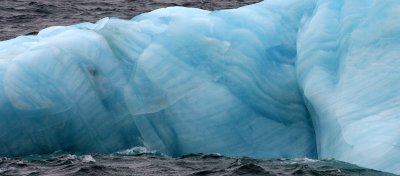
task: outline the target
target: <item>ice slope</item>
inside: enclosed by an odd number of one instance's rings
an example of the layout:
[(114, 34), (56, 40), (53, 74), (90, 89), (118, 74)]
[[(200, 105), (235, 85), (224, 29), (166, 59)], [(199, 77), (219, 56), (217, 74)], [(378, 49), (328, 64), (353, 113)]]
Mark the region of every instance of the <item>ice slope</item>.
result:
[(400, 38), (400, 1), (392, 0), (368, 0), (352, 1), (337, 0), (333, 1), (319, 1), (314, 14), (300, 30), (297, 45), (297, 51), (298, 55), (296, 68), (300, 86), (303, 92), (315, 126), (318, 152), (319, 158), (333, 158), (376, 169), (388, 171), (400, 174)]
[(59, 150), (77, 152), (113, 152), (135, 146), (144, 146), (171, 156), (200, 152), (211, 153), (221, 153), (232, 156), (250, 156), (258, 158), (301, 157), (316, 158), (315, 137), (310, 117), (298, 88), (294, 66), (296, 54), (296, 34), (303, 14), (311, 10), (311, 1), (306, 3), (292, 0), (284, 3), (266, 2), (238, 9), (212, 12), (196, 9), (178, 7), (162, 9), (138, 16), (129, 21), (105, 18), (95, 24), (84, 23), (66, 27), (53, 27), (42, 30), (37, 36), (25, 36), (0, 43), (0, 141), (0, 155), (19, 155), (49, 153)]
[(211, 12), (203, 10), (177, 7), (162, 9), (135, 17), (131, 20), (103, 19), (94, 24), (84, 23), (66, 27), (53, 27), (43, 30), (36, 36), (25, 36), (0, 43), (0, 155), (19, 155), (47, 153), (59, 150), (75, 152), (113, 152), (135, 146), (144, 146), (171, 156), (200, 152), (212, 153), (217, 152), (232, 156), (249, 156), (258, 158), (289, 157), (333, 158), (372, 168), (400, 174), (400, 121), (399, 115), (400, 91), (400, 75), (398, 71), (400, 52), (400, 0), (366, 0), (352, 1), (336, 0), (271, 0), (237, 9)]

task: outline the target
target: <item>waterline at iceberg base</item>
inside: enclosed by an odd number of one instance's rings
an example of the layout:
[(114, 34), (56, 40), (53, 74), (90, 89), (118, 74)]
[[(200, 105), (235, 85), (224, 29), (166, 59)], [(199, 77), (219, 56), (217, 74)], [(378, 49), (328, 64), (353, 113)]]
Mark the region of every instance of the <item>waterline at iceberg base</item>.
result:
[(64, 151), (88, 153), (109, 153), (137, 146), (143, 146), (169, 156), (180, 156), (191, 153), (220, 153), (230, 156), (248, 156), (256, 158), (332, 158), (379, 170), (400, 174), (400, 93), (400, 19), (396, 17), (400, 12), (400, 1), (392, 0), (333, 1), (327, 0), (271, 0), (232, 10), (210, 11), (179, 7), (165, 8), (137, 16), (130, 20), (105, 18), (95, 23), (85, 23), (64, 27), (57, 26), (44, 29), (36, 36), (23, 36), (0, 43), (0, 156), (20, 156), (34, 154), (47, 154), (57, 151)]

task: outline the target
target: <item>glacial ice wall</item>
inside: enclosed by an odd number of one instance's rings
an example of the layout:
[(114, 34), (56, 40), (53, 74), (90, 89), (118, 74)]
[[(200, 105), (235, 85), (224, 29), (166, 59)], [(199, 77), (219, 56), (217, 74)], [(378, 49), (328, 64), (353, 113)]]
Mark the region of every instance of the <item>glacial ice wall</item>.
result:
[(24, 36), (0, 43), (0, 155), (13, 156), (48, 153), (60, 150), (74, 152), (112, 152), (136, 146), (143, 146), (171, 156), (200, 152), (261, 158), (289, 157), (332, 158), (372, 168), (400, 174), (400, 120), (398, 116), (400, 99), (398, 63), (400, 42), (400, 1), (394, 0), (379, 1), (375, 0), (346, 1), (314, 0), (271, 0), (237, 9), (210, 12), (198, 9), (177, 7), (161, 9), (126, 20), (104, 18), (95, 24), (85, 23), (64, 27), (53, 27), (42, 30), (37, 36)]
[(381, 1), (377, 0), (347, 1), (338, 0), (336, 1), (318, 1), (318, 6), (314, 13), (300, 29), (297, 41), (297, 51), (298, 55), (296, 68), (300, 86), (304, 94), (310, 113), (313, 117), (315, 131), (319, 158), (334, 158), (363, 166), (392, 172), (400, 174), (400, 66), (400, 1), (390, 0)]

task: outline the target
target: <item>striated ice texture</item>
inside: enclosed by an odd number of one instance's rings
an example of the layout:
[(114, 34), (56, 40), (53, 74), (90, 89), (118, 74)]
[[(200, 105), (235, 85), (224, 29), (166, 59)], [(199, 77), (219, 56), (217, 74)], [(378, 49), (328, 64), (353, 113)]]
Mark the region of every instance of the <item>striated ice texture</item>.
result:
[(298, 80), (314, 123), (319, 158), (333, 158), (376, 169), (388, 171), (400, 174), (400, 17), (400, 1), (394, 0), (364, 0), (350, 1), (340, 0), (328, 1), (319, 1), (312, 17), (309, 17), (298, 33), (297, 46), (297, 57), (296, 68)]
[(400, 0), (361, 0), (357, 1), (331, 0), (270, 0), (237, 9), (210, 12), (198, 9), (177, 7), (161, 9), (126, 20), (104, 18), (95, 24), (85, 23), (64, 27), (53, 27), (42, 30), (37, 36), (23, 36), (11, 40), (0, 42), (0, 156), (15, 156), (50, 153), (55, 151), (108, 153), (143, 146), (150, 151), (156, 151), (172, 157), (190, 153), (220, 153), (231, 156), (249, 156), (259, 158), (299, 157), (320, 158), (333, 158), (372, 168), (400, 174), (400, 17)]
[(36, 36), (21, 37), (0, 43), (0, 102), (0, 141), (0, 155), (21, 155), (53, 152), (58, 150), (84, 152), (113, 152), (137, 146), (142, 146), (172, 156), (201, 152), (208, 153), (221, 153), (232, 156), (248, 156), (260, 158), (297, 157), (317, 158), (314, 131), (311, 120), (298, 87), (294, 66), (296, 55), (296, 34), (303, 14), (310, 9), (311, 4), (298, 1), (289, 1), (285, 3), (264, 3), (233, 10), (211, 12), (202, 10), (178, 7), (162, 9), (127, 20), (105, 18), (95, 24), (85, 23), (67, 27), (53, 27), (43, 30)]

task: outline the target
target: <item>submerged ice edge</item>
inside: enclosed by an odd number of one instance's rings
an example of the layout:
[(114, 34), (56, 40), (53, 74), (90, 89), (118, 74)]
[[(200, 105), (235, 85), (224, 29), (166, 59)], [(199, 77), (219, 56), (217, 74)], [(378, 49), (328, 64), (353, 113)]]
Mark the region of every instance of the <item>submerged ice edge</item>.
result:
[(59, 150), (86, 152), (113, 152), (135, 146), (143, 146), (171, 156), (179, 156), (190, 153), (222, 153), (229, 156), (249, 156), (259, 158), (301, 157), (318, 158), (333, 158), (367, 167), (400, 174), (399, 166), (400, 150), (397, 146), (400, 140), (398, 110), (398, 79), (396, 64), (399, 56), (400, 28), (396, 14), (400, 8), (400, 2), (368, 0), (355, 2), (319, 0), (292, 0), (286, 1), (272, 0), (236, 9), (210, 12), (198, 9), (177, 7), (161, 9), (126, 20), (104, 18), (95, 24), (85, 23), (64, 27), (53, 27), (42, 30), (37, 36), (21, 37), (0, 43), (0, 139), (1, 155), (17, 155), (49, 153)]

